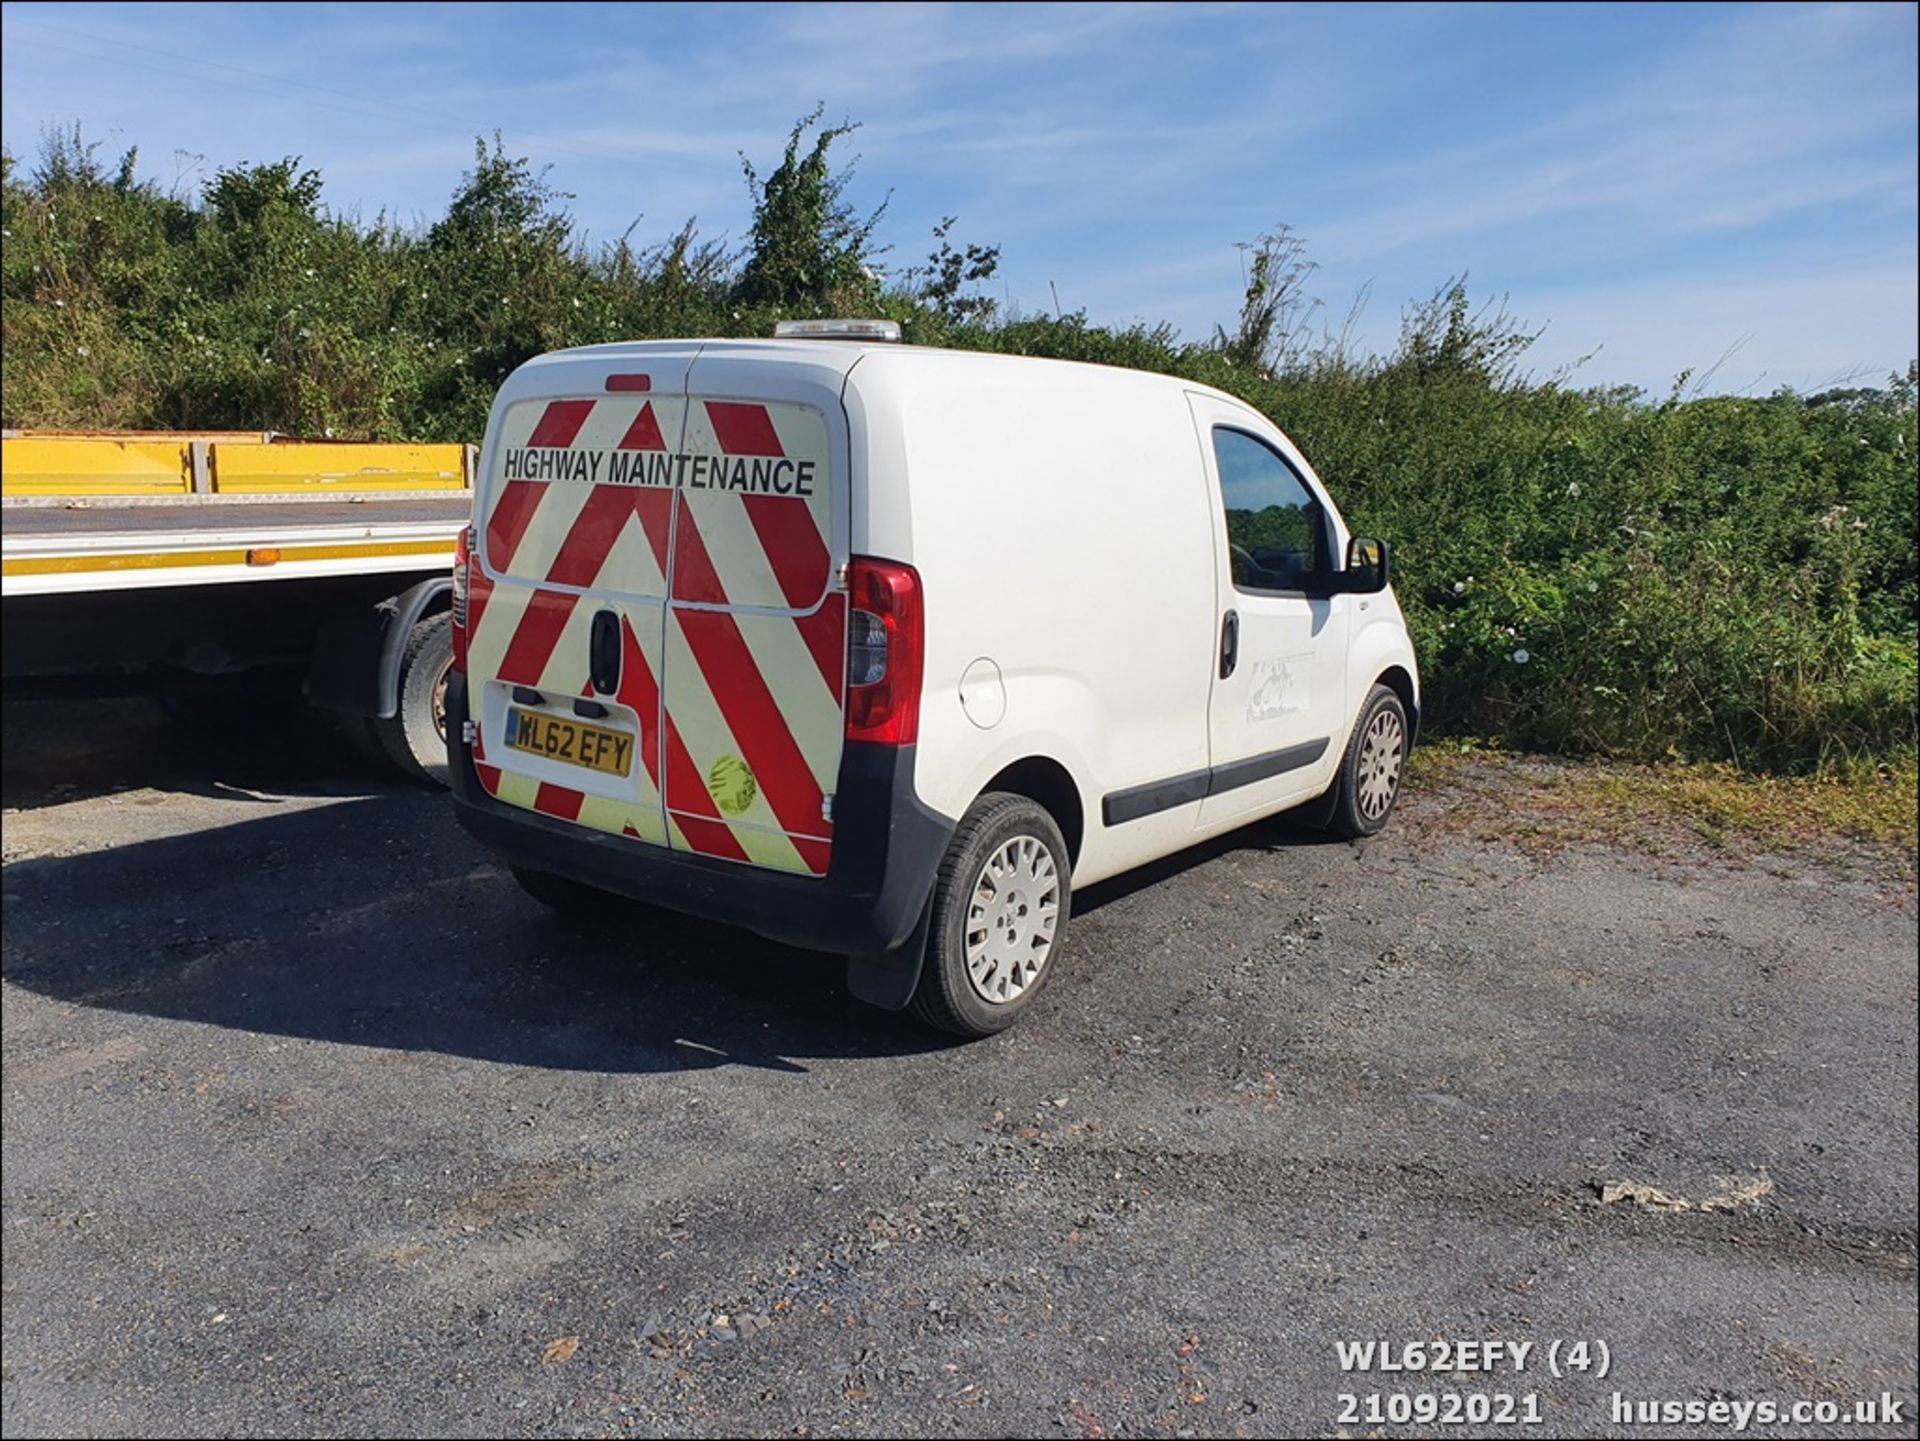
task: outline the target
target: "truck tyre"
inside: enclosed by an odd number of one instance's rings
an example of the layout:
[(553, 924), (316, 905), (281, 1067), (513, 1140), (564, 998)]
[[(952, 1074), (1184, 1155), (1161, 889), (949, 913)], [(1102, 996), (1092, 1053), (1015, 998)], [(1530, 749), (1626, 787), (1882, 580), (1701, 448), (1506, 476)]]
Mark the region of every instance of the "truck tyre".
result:
[(448, 782), (448, 754), (445, 727), (445, 693), (453, 659), (451, 614), (444, 612), (418, 622), (409, 635), (400, 667), (396, 715), (372, 721), (373, 730), (390, 760), (410, 778), (444, 787)]
[(938, 1029), (971, 1039), (990, 1035), (1010, 1025), (1033, 1000), (1057, 964), (1066, 939), (1070, 910), (1070, 865), (1068, 849), (1053, 817), (1037, 803), (1018, 794), (990, 793), (980, 798), (963, 818), (938, 869), (931, 903), (926, 953), (911, 1008), (922, 1021)]
[(347, 751), (353, 759), (369, 769), (383, 773), (389, 762), (386, 749), (377, 732), (378, 721), (361, 715), (345, 712), (334, 712), (336, 728)]
[(1325, 826), (1329, 833), (1349, 840), (1374, 835), (1386, 825), (1398, 797), (1407, 754), (1408, 727), (1405, 710), (1397, 694), (1386, 685), (1373, 685), (1355, 726), (1336, 780), (1331, 814)]

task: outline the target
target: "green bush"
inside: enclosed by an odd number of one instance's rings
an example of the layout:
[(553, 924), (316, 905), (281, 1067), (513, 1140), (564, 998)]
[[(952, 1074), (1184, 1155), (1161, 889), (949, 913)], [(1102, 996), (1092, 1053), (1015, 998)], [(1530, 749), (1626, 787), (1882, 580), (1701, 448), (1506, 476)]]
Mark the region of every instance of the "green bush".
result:
[(1765, 771), (1817, 769), (1844, 760), (1911, 757), (1916, 747), (1916, 368), (1880, 386), (1816, 394), (1657, 400), (1524, 373), (1531, 335), (1497, 308), (1473, 309), (1458, 282), (1409, 309), (1392, 353), (1358, 357), (1337, 341), (1309, 339), (1304, 247), (1284, 226), (1252, 247), (1245, 308), (1207, 342), (1183, 345), (1168, 327), (1109, 330), (1077, 314), (1001, 317), (978, 288), (995, 275), (997, 248), (952, 242), (946, 217), (925, 265), (885, 276), (873, 238), (882, 212), (855, 213), (829, 152), (850, 126), (818, 128), (819, 110), (794, 127), (778, 164), (764, 178), (744, 159), (755, 225), (739, 254), (699, 238), (691, 225), (655, 249), (581, 245), (559, 194), (526, 162), (482, 142), (442, 218), (421, 231), (328, 213), (317, 176), (293, 158), (221, 171), (192, 202), (136, 181), (131, 152), (109, 171), (77, 130), (52, 135), (30, 176), (4, 159), (0, 409), (8, 426), (257, 428), (385, 439), (476, 440), (498, 383), (527, 357), (563, 346), (657, 336), (766, 335), (778, 318), (859, 311), (898, 319), (908, 341), (1168, 371), (1228, 390), (1276, 419), (1314, 460), (1354, 528), (1392, 541), (1397, 589), (1419, 644), (1429, 728), (1475, 732), (1515, 744), (1642, 759), (1710, 757)]

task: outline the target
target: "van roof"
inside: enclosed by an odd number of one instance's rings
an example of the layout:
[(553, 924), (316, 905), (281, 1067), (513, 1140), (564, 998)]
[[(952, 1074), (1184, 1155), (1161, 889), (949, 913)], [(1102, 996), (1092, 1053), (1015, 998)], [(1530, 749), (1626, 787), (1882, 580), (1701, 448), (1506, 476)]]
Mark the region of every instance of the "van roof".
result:
[(892, 352), (910, 348), (895, 342), (872, 342), (856, 340), (796, 338), (688, 338), (613, 342), (549, 352), (535, 360), (564, 357), (571, 360), (599, 358), (614, 361), (658, 355), (678, 355), (694, 349), (706, 353), (744, 354), (761, 353), (804, 355), (836, 364), (846, 370), (865, 353), (880, 350)]
[(884, 357), (890, 367), (895, 362), (914, 364), (916, 359), (937, 357), (983, 363), (1069, 368), (1098, 373), (1153, 377), (1188, 390), (1200, 391), (1240, 404), (1246, 403), (1203, 383), (1162, 373), (1084, 361), (857, 339), (796, 338), (690, 338), (616, 342), (551, 352), (527, 363), (536, 366), (547, 360), (602, 359), (609, 362), (638, 360), (657, 355), (682, 355), (693, 349), (705, 355), (739, 357), (801, 357), (844, 374), (865, 357)]

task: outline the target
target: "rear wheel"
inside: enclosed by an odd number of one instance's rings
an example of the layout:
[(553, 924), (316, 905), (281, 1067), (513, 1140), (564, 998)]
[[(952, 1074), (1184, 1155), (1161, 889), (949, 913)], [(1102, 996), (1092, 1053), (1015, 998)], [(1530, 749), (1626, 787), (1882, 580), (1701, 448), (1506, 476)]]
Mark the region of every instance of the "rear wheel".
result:
[(965, 815), (939, 868), (932, 901), (926, 954), (911, 1008), (926, 1023), (959, 1036), (981, 1037), (1009, 1027), (1044, 985), (1064, 945), (1070, 912), (1070, 865), (1067, 848), (1056, 823), (1045, 809), (1024, 796), (995, 792), (981, 798)]
[(372, 720), (371, 729), (391, 761), (411, 778), (444, 787), (449, 779), (446, 727), (446, 693), (453, 660), (451, 613), (442, 613), (415, 624), (403, 653), (398, 685), (398, 709), (393, 717)]
[(1385, 685), (1374, 685), (1362, 709), (1340, 769), (1328, 831), (1344, 838), (1353, 839), (1375, 834), (1386, 825), (1398, 797), (1407, 751), (1408, 728), (1405, 709), (1397, 694)]

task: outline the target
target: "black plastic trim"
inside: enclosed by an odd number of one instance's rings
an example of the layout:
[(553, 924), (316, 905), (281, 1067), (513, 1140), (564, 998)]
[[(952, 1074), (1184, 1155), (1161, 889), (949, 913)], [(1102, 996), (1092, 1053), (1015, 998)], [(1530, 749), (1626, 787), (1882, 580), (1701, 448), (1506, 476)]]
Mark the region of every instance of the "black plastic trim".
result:
[(1112, 826), (1131, 821), (1204, 798), (1207, 794), (1211, 771), (1203, 770), (1111, 793), (1102, 799), (1102, 818), (1105, 825)]
[(1331, 739), (1321, 738), (1215, 767), (1107, 794), (1102, 801), (1102, 820), (1106, 826), (1119, 825), (1313, 764), (1326, 752)]
[(1208, 796), (1216, 795), (1314, 763), (1325, 753), (1330, 743), (1329, 737), (1316, 740), (1240, 760), (1211, 770), (1206, 792)]
[(834, 840), (826, 877), (802, 876), (645, 844), (502, 803), (481, 788), (464, 732), (468, 711), (466, 676), (452, 675), (446, 697), (450, 783), (457, 820), (471, 835), (511, 864), (557, 874), (641, 901), (750, 930), (786, 944), (846, 955), (877, 955), (899, 949), (913, 936), (932, 890), (935, 872), (958, 824), (925, 806), (912, 791), (914, 748), (847, 742), (834, 799)]

